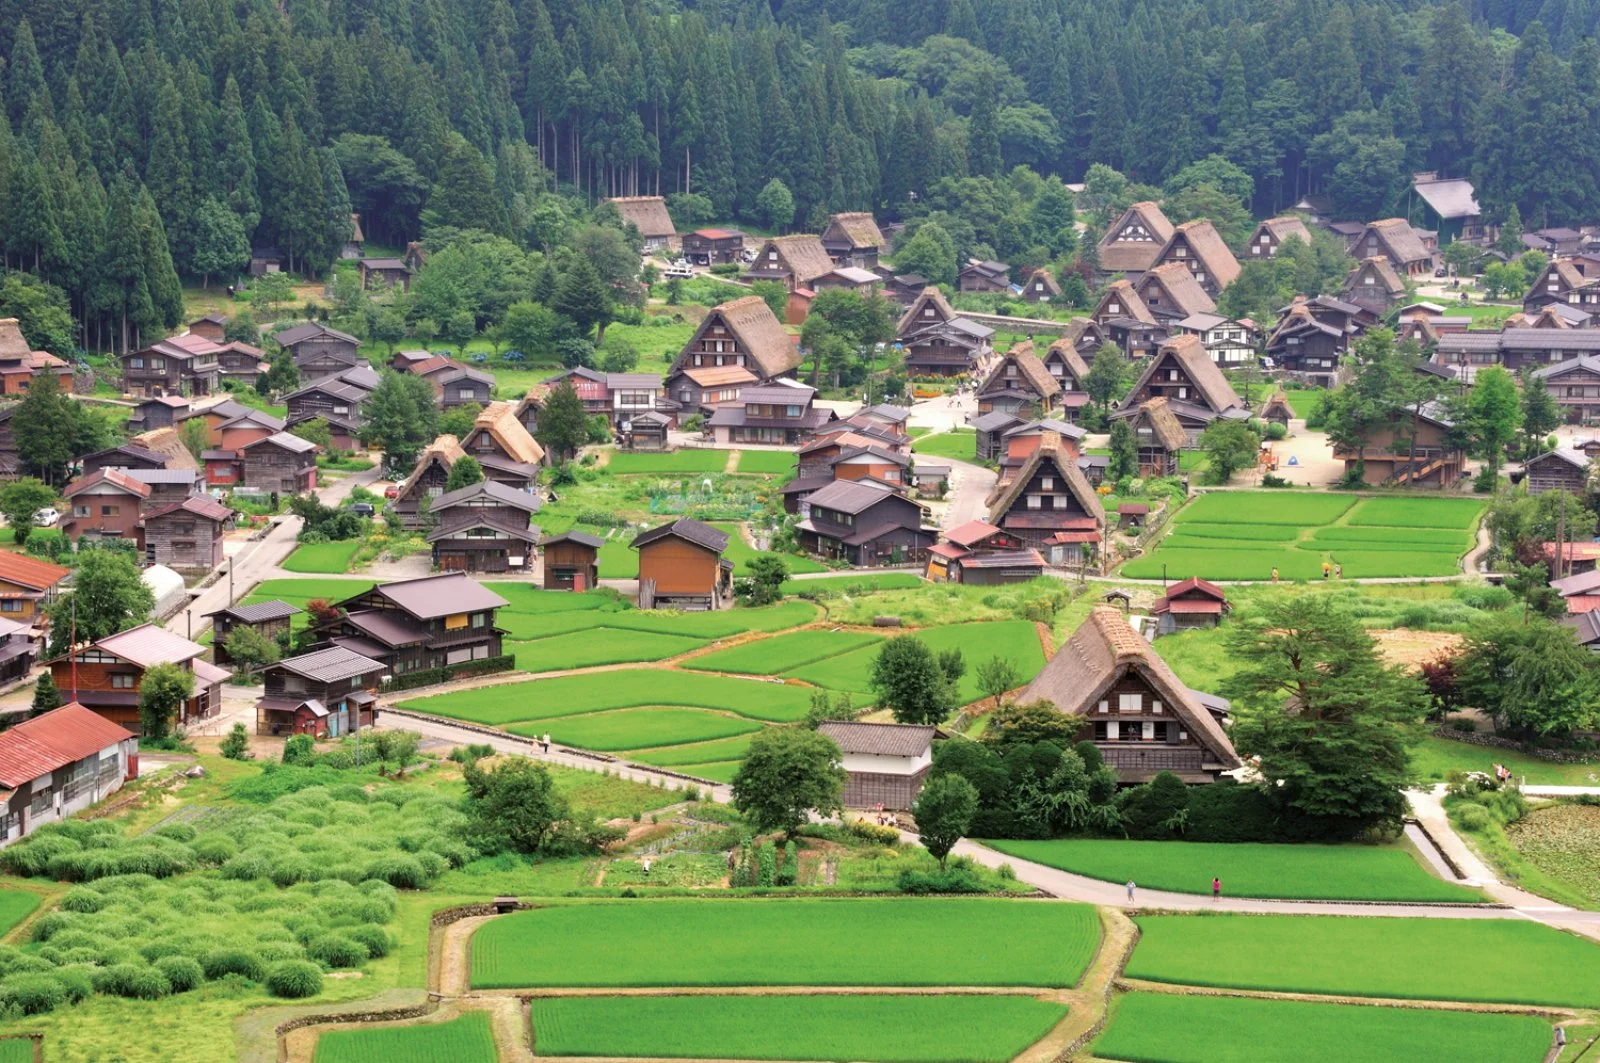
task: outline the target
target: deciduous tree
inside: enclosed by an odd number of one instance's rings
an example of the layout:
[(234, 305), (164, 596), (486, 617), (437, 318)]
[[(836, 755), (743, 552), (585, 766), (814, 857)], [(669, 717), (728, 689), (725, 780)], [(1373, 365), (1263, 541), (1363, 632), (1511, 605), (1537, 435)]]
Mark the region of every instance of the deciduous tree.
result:
[(945, 867), (948, 854), (970, 828), (978, 809), (979, 795), (977, 789), (961, 775), (951, 773), (928, 779), (916, 800), (912, 810), (923, 846), (939, 861), (941, 869)]
[(20, 547), (25, 544), (34, 526), (33, 517), (39, 510), (52, 505), (59, 499), (59, 491), (32, 477), (24, 477), (0, 487), (0, 514), (13, 531), (15, 543)]
[(139, 682), (138, 707), (141, 729), (141, 741), (148, 743), (159, 743), (169, 738), (180, 706), (193, 696), (194, 674), (177, 664), (161, 663), (147, 668)]
[(887, 640), (880, 649), (873, 665), (870, 682), (881, 707), (890, 709), (897, 722), (908, 724), (936, 724), (941, 722), (954, 706), (954, 693), (936, 655), (922, 640), (913, 635), (902, 635)]
[(823, 818), (840, 812), (846, 773), (839, 765), (843, 754), (831, 739), (805, 728), (768, 728), (755, 734), (746, 757), (732, 781), (733, 803), (756, 832), (782, 830), (792, 837), (812, 811)]

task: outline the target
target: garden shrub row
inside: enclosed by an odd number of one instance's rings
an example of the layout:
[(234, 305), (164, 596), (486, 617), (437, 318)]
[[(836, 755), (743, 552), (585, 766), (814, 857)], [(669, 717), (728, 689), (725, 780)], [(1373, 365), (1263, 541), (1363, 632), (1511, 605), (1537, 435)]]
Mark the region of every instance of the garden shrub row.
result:
[(516, 666), (515, 655), (503, 655), (434, 669), (426, 669), (393, 677), (381, 685), (381, 692), (389, 692), (445, 683), (458, 678), (463, 678), (511, 670)]

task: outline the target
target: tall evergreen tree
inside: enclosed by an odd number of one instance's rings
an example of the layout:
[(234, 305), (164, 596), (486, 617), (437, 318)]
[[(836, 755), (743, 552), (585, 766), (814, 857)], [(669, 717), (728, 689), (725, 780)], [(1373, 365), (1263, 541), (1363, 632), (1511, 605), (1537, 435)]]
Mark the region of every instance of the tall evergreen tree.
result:
[(998, 130), (998, 90), (993, 74), (984, 74), (979, 81), (968, 123), (967, 159), (969, 173), (975, 175), (998, 176), (1003, 167)]

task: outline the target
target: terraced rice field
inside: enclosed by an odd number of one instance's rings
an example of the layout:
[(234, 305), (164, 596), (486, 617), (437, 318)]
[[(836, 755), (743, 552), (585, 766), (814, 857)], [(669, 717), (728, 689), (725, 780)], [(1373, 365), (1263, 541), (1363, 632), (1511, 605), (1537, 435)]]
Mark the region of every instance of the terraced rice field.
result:
[(745, 900), (695, 899), (573, 903), (519, 913), (489, 921), (472, 937), (471, 976), (473, 988), (780, 985), (943, 986), (1070, 986), (1082, 976), (1098, 945), (1099, 924), (1092, 906), (984, 899), (783, 899)]
[(578, 1056), (773, 1059), (793, 1058), (800, 1044), (807, 1060), (878, 1063), (1007, 1063), (1066, 1016), (1065, 1006), (1024, 996), (931, 995), (908, 996), (694, 996), (541, 998), (531, 1002), (535, 1047), (540, 1056)]
[[(960, 683), (960, 697), (964, 704), (981, 697), (976, 678), (977, 665), (997, 655), (1011, 659), (1024, 679), (1030, 679), (1042, 669), (1045, 662), (1044, 653), (1036, 630), (1030, 621), (1014, 620), (931, 627), (907, 632), (919, 638), (936, 652), (959, 648), (968, 667)], [(877, 645), (868, 645), (852, 651), (784, 671), (784, 675), (830, 689), (864, 693), (870, 691), (871, 670), (878, 651)]]
[(1209, 893), (1211, 878), (1220, 875), (1229, 896), (1277, 898), (1474, 903), (1484, 899), (1480, 892), (1444, 881), (1429, 873), (1409, 851), (1396, 847), (1313, 845), (1240, 844), (1082, 839), (1042, 841), (1007, 840), (984, 843), (1006, 854), (1078, 874), (1119, 883), (1131, 880), (1146, 888), (1197, 894)]
[(755, 675), (773, 675), (880, 642), (882, 637), (871, 633), (815, 630), (803, 630), (747, 643), (694, 658), (684, 663), (684, 667), (696, 670)]
[(740, 474), (781, 475), (787, 477), (794, 473), (796, 466), (796, 456), (792, 451), (782, 450), (771, 451), (757, 450), (746, 450), (741, 452), (737, 468)]
[(679, 745), (748, 734), (762, 729), (763, 724), (728, 713), (692, 708), (644, 707), (558, 718), (554, 721), (509, 727), (510, 732), (532, 736), (549, 732), (555, 741), (570, 746), (606, 752), (629, 750), (645, 747)]
[(607, 462), (605, 468), (615, 475), (658, 475), (704, 473), (720, 473), (726, 469), (731, 455), (729, 451), (700, 448), (687, 448), (669, 453), (615, 452)]
[(1172, 531), (1149, 553), (1124, 564), (1123, 574), (1131, 578), (1184, 578), (1190, 576), (1223, 580), (1268, 580), (1276, 567), (1280, 580), (1322, 579), (1322, 563), (1339, 564), (1346, 578), (1446, 576), (1460, 572), (1460, 557), (1473, 547), (1473, 528), (1483, 505), (1472, 498), (1359, 498), (1353, 495), (1270, 492), (1213, 492), (1194, 500), (1175, 517)]
[(1353, 918), (1338, 916), (1217, 916), (1137, 916), (1142, 936), (1125, 970), (1127, 977), (1190, 985), (1397, 998), (1593, 1007), (1600, 1002), (1600, 945), (1537, 923), (1501, 919)]
[(1273, 1063), (1290, 1058), (1299, 1063), (1345, 1063), (1358, 1057), (1363, 1063), (1411, 1063), (1418, 1060), (1449, 1060), (1453, 1063), (1538, 1063), (1552, 1040), (1548, 1022), (1528, 1016), (1193, 995), (1187, 996), (1135, 992), (1116, 1001), (1109, 1026), (1093, 1045), (1094, 1056), (1138, 1063)]
[(329, 1031), (319, 1035), (313, 1063), (437, 1063), (446, 1059), (453, 1063), (496, 1063), (497, 1055), (488, 1014), (473, 1012), (444, 1023), (423, 1023), (401, 1026)]
[(295, 572), (318, 573), (342, 573), (347, 571), (354, 556), (362, 544), (357, 540), (321, 543), (310, 543), (298, 546), (282, 565), (285, 570)]
[(617, 628), (595, 627), (531, 641), (511, 641), (507, 643), (507, 652), (515, 653), (519, 670), (535, 673), (666, 659), (698, 649), (705, 644), (703, 640), (682, 636)]

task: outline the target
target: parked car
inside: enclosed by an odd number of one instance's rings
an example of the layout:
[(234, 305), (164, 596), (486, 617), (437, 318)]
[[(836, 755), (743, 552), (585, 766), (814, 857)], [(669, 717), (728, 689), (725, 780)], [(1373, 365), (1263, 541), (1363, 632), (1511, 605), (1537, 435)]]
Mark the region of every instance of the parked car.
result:
[(361, 502), (357, 502), (352, 504), (348, 507), (351, 512), (363, 517), (372, 517), (376, 513), (375, 508), (371, 503)]
[(56, 524), (60, 517), (59, 511), (52, 507), (45, 507), (36, 511), (33, 516), (33, 523), (40, 527), (50, 527)]
[(399, 489), (398, 485), (392, 484), (384, 489), (384, 499), (391, 500), (397, 499)]
[(693, 269), (685, 262), (680, 261), (668, 267), (664, 272), (664, 276), (671, 278), (692, 278), (694, 275)]

